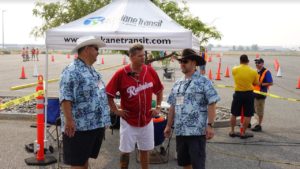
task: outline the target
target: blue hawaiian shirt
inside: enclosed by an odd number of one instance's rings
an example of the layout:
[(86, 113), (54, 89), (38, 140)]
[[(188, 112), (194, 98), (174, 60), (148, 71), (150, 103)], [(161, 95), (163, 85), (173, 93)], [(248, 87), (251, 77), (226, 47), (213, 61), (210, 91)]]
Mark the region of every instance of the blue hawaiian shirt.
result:
[(175, 107), (175, 120), (174, 124), (176, 136), (198, 136), (206, 134), (206, 129), (208, 114), (208, 105), (220, 101), (220, 98), (217, 93), (213, 86), (211, 81), (206, 77), (202, 75), (197, 71), (192, 75), (191, 79), (186, 80), (183, 78), (175, 82), (167, 101), (170, 105)]
[[(76, 125), (76, 131), (82, 131), (91, 130), (111, 125), (110, 116), (110, 112), (109, 108), (108, 101), (105, 89), (105, 85), (100, 74), (92, 67), (87, 65), (79, 59), (75, 59), (73, 62), (64, 69), (61, 75), (60, 88), (60, 97), (59, 95), (60, 104), (63, 100), (67, 100), (72, 102), (72, 113), (74, 121)], [(64, 131), (64, 114), (61, 112), (62, 128)]]

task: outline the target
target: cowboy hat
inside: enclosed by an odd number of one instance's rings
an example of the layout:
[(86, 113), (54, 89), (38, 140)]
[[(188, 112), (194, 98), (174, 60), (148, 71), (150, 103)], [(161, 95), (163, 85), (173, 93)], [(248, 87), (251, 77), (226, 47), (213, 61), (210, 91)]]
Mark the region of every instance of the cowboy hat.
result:
[(86, 46), (93, 45), (97, 46), (99, 48), (105, 47), (107, 45), (99, 38), (94, 37), (96, 36), (88, 36), (84, 37), (80, 37), (77, 41), (76, 43), (77, 43), (75, 47), (71, 52), (73, 54), (78, 52), (78, 48), (79, 49)]

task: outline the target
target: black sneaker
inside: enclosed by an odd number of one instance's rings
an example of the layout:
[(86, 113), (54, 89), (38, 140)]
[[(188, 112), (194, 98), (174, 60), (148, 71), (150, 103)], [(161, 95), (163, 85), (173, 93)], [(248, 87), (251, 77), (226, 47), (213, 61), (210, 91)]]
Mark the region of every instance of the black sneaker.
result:
[(261, 125), (256, 125), (252, 130), (251, 128), (252, 131), (257, 132), (261, 132), (262, 130), (262, 129)]

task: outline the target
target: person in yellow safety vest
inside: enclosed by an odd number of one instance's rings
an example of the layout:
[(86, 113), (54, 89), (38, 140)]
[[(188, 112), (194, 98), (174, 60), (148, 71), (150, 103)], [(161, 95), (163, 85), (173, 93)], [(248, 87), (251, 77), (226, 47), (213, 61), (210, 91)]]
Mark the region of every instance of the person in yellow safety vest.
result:
[[(254, 90), (255, 90), (267, 93), (270, 86), (273, 85), (273, 81), (272, 77), (271, 72), (264, 67), (264, 60), (261, 58), (257, 58), (259, 59), (255, 59), (255, 62), (257, 70), (259, 75), (259, 79), (260, 85), (258, 85), (254, 86)], [(262, 130), (262, 126), (261, 126), (263, 118), (264, 112), (265, 102), (266, 96), (259, 94), (254, 93), (254, 98), (255, 96), (254, 102), (255, 112), (258, 118), (258, 123), (253, 129), (252, 127), (252, 131), (257, 132), (261, 132)]]

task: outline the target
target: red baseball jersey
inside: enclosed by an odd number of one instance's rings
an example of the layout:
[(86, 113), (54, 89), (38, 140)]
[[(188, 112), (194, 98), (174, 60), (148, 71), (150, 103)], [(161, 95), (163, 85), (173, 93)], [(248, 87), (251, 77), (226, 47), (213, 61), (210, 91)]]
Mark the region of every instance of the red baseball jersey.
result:
[(157, 94), (163, 90), (163, 86), (156, 72), (152, 67), (144, 65), (143, 66), (138, 79), (134, 78), (131, 73), (132, 71), (129, 64), (117, 71), (107, 85), (106, 90), (107, 94), (112, 97), (115, 97), (116, 93), (119, 92), (121, 97), (121, 108), (127, 113), (128, 117), (124, 118), (130, 125), (138, 127), (142, 127), (148, 124), (151, 120), (151, 113), (152, 93)]

